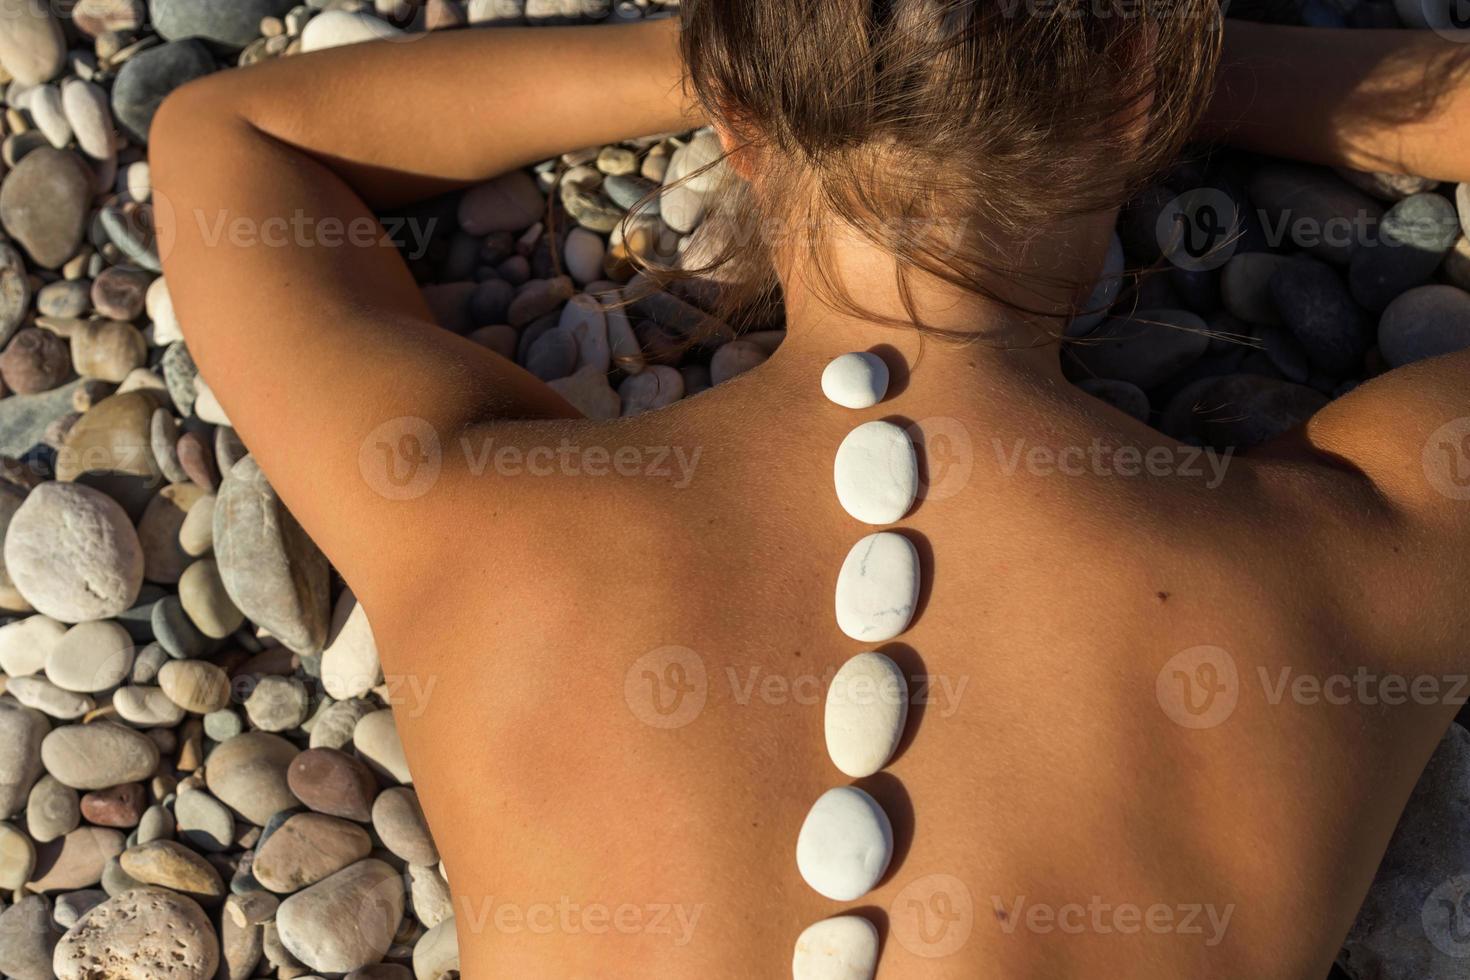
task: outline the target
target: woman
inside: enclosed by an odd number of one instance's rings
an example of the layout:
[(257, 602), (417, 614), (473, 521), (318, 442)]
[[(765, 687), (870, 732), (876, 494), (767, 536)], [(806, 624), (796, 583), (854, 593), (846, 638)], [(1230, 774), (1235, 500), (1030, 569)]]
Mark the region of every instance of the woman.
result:
[[(1193, 7), (1120, 11), (924, 2), (802, 4), (689, 3), (679, 24), (457, 33), (338, 49), (193, 82), (166, 100), (151, 133), (155, 186), (178, 216), (165, 268), (192, 353), (272, 483), (367, 607), (387, 670), (429, 693), (397, 708), (404, 745), (453, 888), (465, 977), (778, 977), (808, 925), (856, 909), (880, 930), (882, 977), (1323, 977), (1419, 772), (1456, 710), (1451, 703), (1322, 703), (1270, 695), (1279, 676), (1447, 675), (1462, 662), (1467, 505), (1436, 490), (1420, 457), (1433, 432), (1470, 412), (1467, 353), (1431, 359), (1370, 382), (1255, 454), (1190, 475), (1185, 447), (1064, 383), (1055, 338), (1087, 302), (1120, 200), (1192, 133), (1303, 161), (1470, 180), (1462, 49), (1430, 33), (1304, 30), (1231, 23)], [(572, 148), (698, 126), (712, 120), (754, 194), (784, 298), (787, 338), (769, 362), (699, 397), (616, 423), (589, 422), (548, 386), (490, 351), (435, 326), (399, 253), (375, 243), (258, 245), (208, 237), (220, 217), (349, 225), (380, 209), (487, 179)], [(876, 647), (902, 666), (912, 693), (905, 743), (883, 771), (860, 781), (893, 823), (894, 851), (882, 881), (855, 901), (828, 900), (804, 882), (792, 854), (812, 802), (849, 780), (826, 758), (822, 693), (848, 657)], [(896, 525), (922, 557), (917, 614), (895, 641), (864, 645), (837, 629), (832, 600), (845, 555), (872, 528), (848, 515), (833, 493), (833, 452), (855, 424), (882, 418), (914, 426), (931, 489)], [(820, 386), (828, 362), (857, 350), (878, 352), (894, 376), (882, 401), (859, 411), (832, 404)], [(1046, 465), (1099, 442), (1168, 463), (1162, 471)], [(400, 493), (371, 464), (384, 452), (431, 475)], [(894, 241), (884, 222), (919, 217), (948, 235)], [(503, 448), (562, 462), (539, 474), (492, 462)]]

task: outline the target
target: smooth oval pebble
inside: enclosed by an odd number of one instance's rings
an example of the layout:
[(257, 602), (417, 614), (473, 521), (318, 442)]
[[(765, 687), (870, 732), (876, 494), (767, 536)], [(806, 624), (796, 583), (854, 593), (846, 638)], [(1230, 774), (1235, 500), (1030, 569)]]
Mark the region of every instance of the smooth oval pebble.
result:
[(287, 771), (298, 751), (292, 743), (279, 736), (262, 732), (246, 732), (218, 745), (206, 760), (205, 777), (210, 792), (242, 817), (258, 826), (263, 826), (276, 812), (299, 805), (288, 786)]
[(876, 800), (859, 788), (846, 786), (827, 790), (812, 806), (799, 831), (796, 852), (798, 870), (807, 884), (824, 897), (837, 901), (850, 901), (860, 898), (874, 887), (886, 871), (893, 849), (892, 829), (888, 817)]
[(792, 980), (870, 980), (875, 974), (878, 956), (878, 933), (872, 923), (862, 916), (845, 915), (822, 920), (806, 928), (797, 939), (792, 964)]
[(67, 786), (81, 790), (102, 789), (122, 783), (143, 781), (152, 776), (158, 765), (160, 754), (157, 745), (143, 733), (105, 721), (89, 724), (58, 727), (47, 734), (41, 745), (42, 762), (46, 770)]
[(372, 820), (374, 799), (378, 792), (376, 779), (366, 765), (359, 760), (335, 748), (317, 747), (301, 752), (292, 762), (288, 771), (288, 786), (301, 802), (314, 811), (362, 822)]
[(834, 482), (839, 502), (850, 515), (866, 524), (879, 525), (890, 524), (902, 518), (912, 506), (917, 494), (919, 481), (916, 453), (911, 439), (903, 429), (887, 421), (876, 420), (857, 426), (844, 438), (837, 451), (834, 463)]
[(439, 855), (417, 797), (413, 790), (405, 787), (393, 787), (380, 793), (372, 806), (372, 820), (373, 826), (384, 846), (394, 854), (411, 865), (433, 865), (438, 863)]
[(353, 733), (353, 744), (359, 755), (374, 772), (400, 783), (412, 783), (412, 778), (391, 710), (384, 709), (365, 714), (355, 726)]
[(379, 860), (368, 857), (285, 899), (277, 910), (275, 922), (281, 944), (310, 969), (325, 973), (344, 974), (381, 960), (390, 947), (402, 921), (404, 890), (399, 876), (392, 867)]
[(152, 686), (134, 685), (119, 688), (113, 695), (112, 703), (119, 716), (130, 724), (142, 727), (172, 727), (182, 722), (185, 715), (184, 709), (172, 701), (161, 688)]
[(121, 870), (143, 884), (165, 887), (197, 899), (210, 900), (223, 897), (226, 887), (217, 870), (202, 856), (180, 843), (169, 840), (157, 840), (125, 850), (120, 857)]
[(889, 373), (886, 363), (877, 355), (867, 352), (851, 352), (838, 356), (828, 363), (821, 376), (821, 385), (824, 395), (834, 403), (852, 409), (861, 409), (874, 406), (882, 400), (886, 393), (889, 382)]
[(253, 876), (266, 888), (280, 894), (291, 894), (318, 882), (368, 856), (373, 846), (368, 833), (361, 827), (342, 819), (315, 812), (305, 812), (289, 816), (257, 846), (251, 868)]
[(892, 639), (906, 630), (913, 615), (919, 591), (920, 575), (917, 551), (907, 538), (895, 532), (879, 532), (865, 537), (854, 545), (843, 564), (836, 584), (836, 617), (840, 629), (851, 638), (868, 642), (880, 642)]
[(228, 676), (217, 665), (201, 660), (183, 659), (166, 662), (159, 671), (157, 679), (158, 685), (173, 702), (188, 712), (203, 714), (222, 709), (230, 703), (231, 688)]
[(116, 687), (124, 682), (132, 668), (134, 653), (133, 641), (125, 629), (113, 621), (92, 621), (73, 626), (55, 645), (47, 658), (45, 670), (47, 678), (64, 690), (82, 693), (96, 693)]
[(824, 713), (825, 738), (829, 755), (839, 770), (852, 778), (862, 778), (877, 772), (887, 764), (902, 737), (908, 709), (908, 687), (903, 673), (891, 659), (881, 653), (865, 652), (852, 657), (835, 674), (827, 691)]
[(4, 565), (19, 590), (37, 611), (65, 623), (111, 617), (127, 609), (138, 594), (143, 578), (143, 552), (136, 533), (123, 507), (101, 492), (82, 484), (50, 482), (33, 489), (12, 518), (4, 539)]

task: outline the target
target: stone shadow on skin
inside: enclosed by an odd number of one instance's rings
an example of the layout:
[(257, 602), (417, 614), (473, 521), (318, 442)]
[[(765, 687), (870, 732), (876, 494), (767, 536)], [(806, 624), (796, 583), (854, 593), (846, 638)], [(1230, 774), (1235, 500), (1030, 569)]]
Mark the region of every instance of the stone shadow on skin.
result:
[[(888, 415), (880, 419), (903, 430), (908, 436), (914, 450), (918, 482), (918, 491), (912, 504), (900, 521), (908, 519), (918, 512), (924, 504), (929, 475), (925, 451), (921, 439), (922, 433), (915, 422), (906, 416), (896, 415)], [(890, 527), (896, 531), (899, 527)]]
[(896, 525), (881, 529), (902, 535), (914, 546), (918, 558), (920, 581), (912, 617), (904, 632), (908, 632), (920, 620), (927, 605), (932, 589), (935, 561), (932, 547), (926, 535), (910, 528)]
[(887, 366), (889, 374), (889, 383), (884, 397), (884, 401), (902, 394), (909, 384), (910, 372), (906, 358), (893, 346), (886, 344), (879, 344), (869, 348), (866, 352), (877, 356)]
[(882, 807), (889, 819), (893, 834), (893, 852), (887, 869), (876, 887), (880, 887), (894, 877), (909, 852), (914, 835), (915, 819), (911, 799), (901, 780), (885, 770), (871, 776), (856, 780), (853, 785), (869, 793)]
[(891, 766), (902, 757), (914, 739), (925, 712), (927, 699), (915, 701), (915, 678), (928, 676), (924, 661), (912, 647), (900, 642), (892, 642), (878, 647), (876, 651), (888, 657), (899, 667), (908, 685), (908, 711), (903, 733), (887, 765)]

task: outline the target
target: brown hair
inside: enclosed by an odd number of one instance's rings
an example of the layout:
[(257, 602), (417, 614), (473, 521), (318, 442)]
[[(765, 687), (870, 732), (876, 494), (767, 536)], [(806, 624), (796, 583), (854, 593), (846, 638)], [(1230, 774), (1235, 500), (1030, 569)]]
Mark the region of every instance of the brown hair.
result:
[[(1014, 277), (995, 242), (962, 226), (937, 223), (944, 216), (974, 216), (976, 227), (1013, 241), (1042, 223), (1117, 207), (1176, 156), (1206, 103), (1218, 56), (1221, 16), (1216, 0), (740, 0), (683, 0), (681, 43), (691, 88), (712, 118), (741, 145), (755, 149), (761, 164), (762, 209), (768, 221), (842, 221), (898, 258), (899, 288), (914, 324), (924, 327), (907, 297), (911, 274), (918, 269), (985, 296), (994, 276)], [(697, 250), (710, 260), (686, 272), (713, 276), (726, 284), (720, 313), (775, 295), (767, 231), (753, 221), (750, 201), (738, 193), (719, 196), (706, 230), (719, 244)], [(863, 315), (815, 254), (826, 302)], [(819, 234), (808, 242), (815, 252), (825, 247)]]

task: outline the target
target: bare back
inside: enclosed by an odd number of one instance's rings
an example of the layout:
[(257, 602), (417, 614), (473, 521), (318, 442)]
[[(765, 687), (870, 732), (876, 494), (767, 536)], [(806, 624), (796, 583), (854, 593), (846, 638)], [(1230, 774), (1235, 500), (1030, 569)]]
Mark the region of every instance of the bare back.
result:
[[(865, 528), (841, 511), (831, 491), (832, 450), (855, 421), (881, 416), (917, 424), (927, 463), (928, 494), (901, 525), (924, 556), (926, 587), (913, 628), (883, 649), (910, 675), (909, 733), (894, 764), (862, 782), (895, 820), (896, 856), (881, 886), (859, 903), (886, 925), (881, 976), (1322, 976), (1346, 931), (1419, 769), (1455, 709), (1341, 700), (1341, 678), (1433, 673), (1376, 648), (1359, 593), (1412, 586), (1413, 569), (1364, 557), (1391, 551), (1395, 532), (1363, 481), (1314, 463), (1213, 457), (1176, 445), (1063, 388), (932, 394), (920, 383), (859, 417), (824, 402), (803, 362), (770, 365), (667, 412), (612, 424), (530, 423), (496, 431), (493, 454), (474, 436), (461, 443), (489, 468), (457, 492), (453, 562), (412, 615), (377, 625), (389, 674), (406, 673), (396, 714), (455, 891), (464, 969), (472, 975), (639, 976), (779, 975), (803, 926), (843, 909), (803, 886), (793, 856), (798, 827), (815, 797), (844, 781), (823, 751), (822, 701), (833, 671), (863, 646), (841, 635), (831, 615), (837, 567)], [(1129, 456), (1090, 448), (1155, 445), (1154, 471), (1127, 475)], [(510, 447), (559, 447), (542, 474)], [(1302, 791), (1306, 769), (1337, 771)]]

